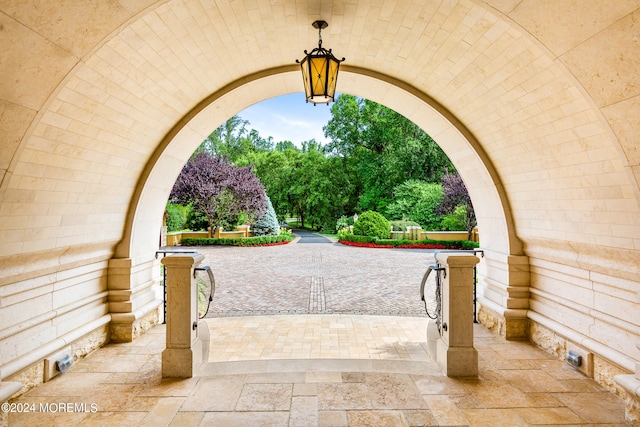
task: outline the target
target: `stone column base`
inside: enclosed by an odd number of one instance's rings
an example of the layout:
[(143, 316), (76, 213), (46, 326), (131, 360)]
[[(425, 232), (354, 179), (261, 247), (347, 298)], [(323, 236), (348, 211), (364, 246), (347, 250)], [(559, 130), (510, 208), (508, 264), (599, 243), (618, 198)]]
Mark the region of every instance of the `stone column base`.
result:
[(437, 342), (437, 362), (441, 367), (445, 375), (449, 377), (478, 377), (478, 351), (473, 347), (449, 347), (441, 338)]
[(479, 322), (488, 329), (494, 333), (508, 340), (512, 340), (516, 341), (529, 339), (529, 320), (527, 317), (527, 310), (513, 309), (504, 309), (496, 305), (492, 307), (492, 302), (478, 298), (478, 310), (477, 317)]
[(112, 319), (109, 325), (110, 331), (110, 340), (113, 342), (132, 342), (145, 332), (153, 327), (161, 321), (162, 311), (162, 301), (155, 300), (134, 312), (126, 313), (112, 313), (111, 316)]
[(190, 348), (179, 349), (175, 348), (168, 348), (163, 351), (162, 356), (162, 378), (190, 378), (197, 375), (197, 372), (202, 364), (203, 352), (203, 342), (197, 338)]

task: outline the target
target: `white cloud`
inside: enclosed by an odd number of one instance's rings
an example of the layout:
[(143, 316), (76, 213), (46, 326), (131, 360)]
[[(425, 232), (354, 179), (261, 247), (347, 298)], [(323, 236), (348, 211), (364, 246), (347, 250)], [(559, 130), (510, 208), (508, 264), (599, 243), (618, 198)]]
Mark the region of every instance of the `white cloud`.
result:
[(297, 93), (273, 98), (254, 105), (238, 113), (244, 119), (250, 122), (249, 128), (256, 129), (263, 138), (272, 137), (275, 142), (289, 140), (300, 147), (301, 142), (313, 139), (324, 144), (329, 141), (325, 138), (322, 129), (331, 117), (330, 110), (327, 106), (314, 106), (305, 103), (302, 94)]
[(280, 114), (274, 114), (272, 116), (284, 124), (284, 125), (296, 127), (302, 129), (308, 129), (312, 128), (317, 125), (317, 123), (313, 123), (309, 121), (291, 118)]

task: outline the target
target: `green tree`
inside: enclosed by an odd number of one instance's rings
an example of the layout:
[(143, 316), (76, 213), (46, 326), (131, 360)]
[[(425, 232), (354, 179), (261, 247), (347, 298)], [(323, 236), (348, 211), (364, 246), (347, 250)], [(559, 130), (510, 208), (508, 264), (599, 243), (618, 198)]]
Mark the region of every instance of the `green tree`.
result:
[[(204, 141), (199, 150), (222, 156), (240, 166), (252, 166), (263, 184), (277, 214), (283, 218), (290, 214), (300, 218), (303, 225), (332, 230), (337, 218), (366, 210), (396, 214), (409, 208), (403, 206), (408, 200), (399, 200), (398, 186), (407, 181), (416, 180), (429, 183), (438, 183), (442, 175), (454, 168), (435, 142), (417, 126), (399, 114), (377, 103), (348, 95), (341, 95), (331, 107), (332, 117), (324, 128), (325, 134), (331, 141), (325, 147), (313, 140), (305, 141), (299, 149), (290, 141), (275, 141), (270, 137), (264, 138), (255, 130), (248, 131), (250, 123), (235, 115), (217, 129)], [(421, 218), (421, 222), (431, 223), (431, 220), (412, 212), (413, 217)]]
[(239, 166), (253, 166), (253, 170), (264, 186), (266, 192), (270, 198), (277, 215), (283, 219), (287, 214), (293, 211), (291, 204), (289, 190), (293, 179), (292, 174), (295, 167), (295, 162), (299, 152), (295, 149), (290, 149), (283, 151), (274, 150), (268, 151), (250, 151), (244, 154), (234, 163)]
[(187, 209), (181, 205), (174, 204), (167, 202), (165, 210), (167, 231), (170, 232), (176, 231), (184, 229), (186, 222), (186, 217)]
[(345, 159), (337, 156), (327, 156), (323, 146), (314, 140), (303, 142), (300, 149), (289, 146), (281, 145), (282, 151), (275, 149), (270, 151), (250, 152), (239, 158), (237, 164), (245, 166), (252, 165), (256, 174), (260, 179), (270, 197), (276, 212), (281, 218), (290, 213), (300, 219), (303, 226), (333, 230), (336, 218), (352, 210), (356, 200), (354, 188), (351, 184), (345, 164)]
[(309, 189), (306, 205), (307, 215), (313, 227), (327, 231), (333, 231), (336, 219), (344, 213), (345, 206), (348, 201), (348, 183), (344, 174), (339, 167), (340, 159), (336, 158), (326, 157), (321, 147), (317, 146), (312, 150), (307, 152), (305, 158), (306, 170), (310, 172)]
[(185, 227), (190, 230), (195, 231), (206, 231), (209, 226), (209, 221), (206, 215), (195, 208), (191, 203), (186, 206), (186, 220)]
[(441, 229), (445, 231), (468, 231), (465, 223), (467, 216), (467, 210), (465, 205), (458, 205), (452, 213), (444, 215), (444, 217), (441, 223)]
[(386, 217), (392, 220), (400, 220), (404, 218), (417, 222), (423, 229), (430, 230), (439, 230), (443, 216), (436, 213), (436, 209), (440, 206), (443, 196), (443, 191), (441, 185), (418, 180), (408, 180), (394, 188), (394, 201), (388, 205), (385, 213)]
[(327, 151), (335, 155), (349, 158), (352, 166), (352, 182), (358, 193), (358, 210), (369, 209), (384, 211), (393, 198), (393, 188), (411, 178), (429, 182), (438, 182), (441, 176), (454, 168), (450, 161), (429, 135), (412, 122), (394, 111), (374, 102), (349, 95), (341, 95), (332, 106), (332, 117), (325, 128), (325, 135), (332, 140), (326, 147)]
[(262, 138), (256, 129), (247, 130), (250, 123), (239, 116), (235, 115), (226, 121), (209, 135), (196, 150), (194, 154), (205, 152), (213, 155), (217, 155), (234, 162), (239, 158), (247, 153), (255, 151), (268, 151), (273, 149), (274, 145), (272, 137)]
[(286, 140), (288, 141), (280, 141), (275, 144), (275, 150), (280, 151), (285, 151), (289, 149), (296, 149), (295, 145), (290, 141)]
[(246, 128), (249, 122), (242, 119), (239, 115), (234, 115), (213, 131), (200, 145), (194, 153), (194, 155), (205, 152), (211, 155), (217, 155), (229, 159), (234, 160), (243, 149), (241, 141), (247, 136), (248, 132)]

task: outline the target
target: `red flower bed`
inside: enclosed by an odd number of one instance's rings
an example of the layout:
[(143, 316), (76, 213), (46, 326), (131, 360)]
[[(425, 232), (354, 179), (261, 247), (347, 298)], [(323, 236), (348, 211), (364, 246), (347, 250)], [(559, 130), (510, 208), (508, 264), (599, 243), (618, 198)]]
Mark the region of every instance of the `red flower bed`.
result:
[(358, 247), (379, 248), (393, 248), (393, 246), (389, 245), (379, 245), (371, 243), (357, 242), (345, 241), (341, 240), (340, 243), (345, 245)]
[(396, 246), (390, 245), (384, 245), (372, 243), (355, 242), (340, 240), (339, 243), (345, 245), (357, 247), (378, 248), (397, 248), (420, 249), (449, 249), (449, 247), (442, 244), (404, 244)]
[(440, 244), (403, 244), (405, 245), (401, 245), (395, 246), (398, 248), (422, 249), (447, 249), (449, 248), (444, 245)]

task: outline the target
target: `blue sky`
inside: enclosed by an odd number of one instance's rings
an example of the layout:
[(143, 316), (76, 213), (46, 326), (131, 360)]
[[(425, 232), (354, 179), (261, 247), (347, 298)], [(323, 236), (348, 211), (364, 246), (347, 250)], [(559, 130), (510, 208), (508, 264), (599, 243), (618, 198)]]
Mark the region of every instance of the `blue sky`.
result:
[(250, 122), (248, 129), (256, 129), (262, 138), (273, 137), (274, 142), (289, 140), (293, 142), (296, 146), (300, 146), (302, 141), (313, 139), (324, 144), (329, 141), (324, 137), (323, 129), (331, 117), (330, 107), (324, 104), (316, 105), (305, 103), (304, 92), (280, 96), (269, 99), (256, 104), (238, 113), (241, 118)]

